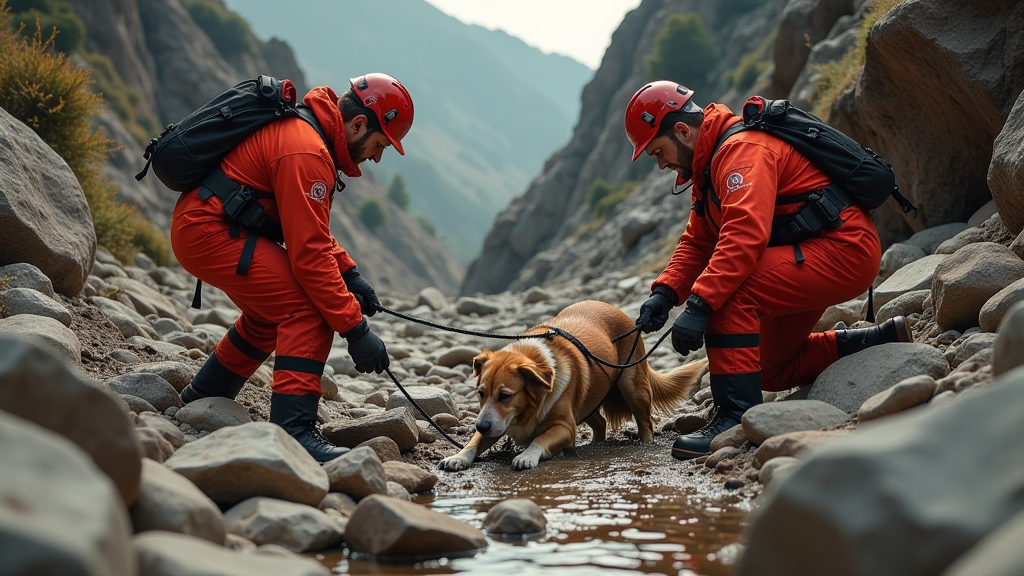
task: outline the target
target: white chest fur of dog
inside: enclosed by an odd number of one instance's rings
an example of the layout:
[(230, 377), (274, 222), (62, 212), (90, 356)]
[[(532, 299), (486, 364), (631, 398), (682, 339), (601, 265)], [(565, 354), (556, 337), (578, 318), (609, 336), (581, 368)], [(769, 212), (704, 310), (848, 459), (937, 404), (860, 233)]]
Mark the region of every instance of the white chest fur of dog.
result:
[[(636, 421), (641, 441), (653, 439), (652, 409), (671, 410), (684, 398), (706, 366), (706, 360), (691, 363), (664, 375), (651, 370), (646, 361), (621, 371), (604, 367), (589, 359), (572, 343), (560, 336), (516, 340), (496, 352), (485, 350), (472, 360), (481, 406), (473, 437), (461, 452), (440, 461), (440, 468), (450, 471), (467, 469), (476, 457), (505, 435), (527, 449), (513, 459), (513, 469), (529, 469), (575, 443), (578, 424), (582, 418), (594, 429), (594, 441), (604, 441), (607, 421), (615, 428), (631, 417)], [(547, 325), (531, 329), (526, 335), (546, 333), (548, 326), (556, 326), (574, 336), (590, 353), (611, 363), (625, 364), (644, 355), (642, 340), (630, 358), (633, 339), (612, 340), (633, 328), (633, 322), (616, 306), (596, 301), (585, 301), (568, 306)]]

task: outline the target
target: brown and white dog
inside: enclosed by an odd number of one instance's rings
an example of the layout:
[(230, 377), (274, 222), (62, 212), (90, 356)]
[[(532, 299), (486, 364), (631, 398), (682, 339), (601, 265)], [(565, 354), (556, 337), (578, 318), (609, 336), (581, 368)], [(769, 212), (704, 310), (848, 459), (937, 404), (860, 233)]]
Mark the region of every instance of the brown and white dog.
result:
[[(641, 441), (650, 441), (653, 437), (652, 409), (671, 410), (688, 394), (707, 364), (706, 360), (692, 362), (665, 374), (653, 372), (646, 361), (621, 372), (590, 360), (565, 337), (518, 339), (497, 351), (485, 350), (473, 359), (473, 372), (477, 379), (481, 408), (473, 437), (461, 452), (440, 461), (439, 467), (448, 471), (466, 470), (478, 456), (506, 434), (526, 449), (513, 459), (513, 468), (519, 470), (535, 468), (541, 461), (575, 444), (578, 424), (585, 422), (593, 429), (595, 441), (604, 441), (608, 422), (615, 430), (631, 416), (635, 419)], [(567, 307), (549, 323), (527, 330), (526, 335), (546, 332), (549, 326), (558, 327), (577, 338), (593, 355), (610, 363), (626, 364), (634, 341), (633, 335), (612, 343), (614, 338), (634, 328), (633, 320), (615, 306), (600, 301), (583, 301)], [(632, 356), (632, 362), (646, 354), (641, 339)]]

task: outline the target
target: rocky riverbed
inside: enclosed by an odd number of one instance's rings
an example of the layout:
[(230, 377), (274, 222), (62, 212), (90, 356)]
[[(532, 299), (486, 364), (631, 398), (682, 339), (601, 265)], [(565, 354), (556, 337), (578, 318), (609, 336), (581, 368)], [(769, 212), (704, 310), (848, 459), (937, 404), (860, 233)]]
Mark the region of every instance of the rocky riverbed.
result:
[[(267, 418), (273, 357), (250, 379), (236, 401), (213, 398), (182, 406), (178, 395), (237, 317), (238, 311), (216, 288), (203, 287), (203, 310), (189, 310), (194, 281), (178, 268), (158, 267), (142, 255), (127, 267), (100, 249), (83, 291), (74, 297), (59, 295), (37, 267), (26, 263), (0, 267), (0, 440), (4, 517), (30, 510), (23, 521), (0, 521), (5, 536), (39, 545), (0, 560), (4, 573), (23, 574), (31, 562), (81, 574), (184, 574), (203, 569), (220, 574), (321, 574), (326, 568), (309, 555), (342, 548), (357, 556), (399, 559), (470, 555), (488, 545), (486, 534), (539, 532), (559, 504), (514, 503), (498, 525), (438, 503), (450, 496), (479, 497), (490, 507), (506, 496), (547, 498), (541, 485), (585, 463), (590, 470), (606, 461), (610, 475), (619, 453), (635, 455), (653, 449), (665, 451), (673, 436), (699, 428), (712, 405), (707, 381), (674, 412), (658, 415), (655, 443), (641, 447), (630, 424), (612, 436), (607, 448), (580, 448), (525, 474), (505, 471), (514, 447), (500, 443), (479, 465), (486, 475), (437, 473), (436, 462), (456, 450), (422, 419), (386, 375), (358, 375), (340, 338), (335, 342), (323, 377), (322, 428), (326, 437), (355, 450), (321, 468)], [(716, 440), (712, 456), (683, 464), (657, 457), (627, 471), (642, 485), (692, 485), (740, 511), (766, 504), (763, 522), (772, 522), (772, 501), (761, 492), (796, 472), (825, 445), (843, 445), (895, 413), (957, 404), (964, 393), (992, 388), (993, 378), (1024, 362), (1024, 239), (1010, 236), (996, 215), (978, 226), (948, 225), (926, 230), (888, 250), (872, 297), (878, 321), (903, 313), (912, 322), (915, 343), (884, 345), (838, 361), (807, 388), (769, 394), (737, 427)], [(461, 443), (469, 439), (478, 410), (469, 362), (483, 347), (500, 348), (505, 340), (446, 332), (379, 312), (370, 322), (388, 345), (394, 373), (436, 424)], [(582, 298), (611, 302), (633, 317), (646, 297), (653, 274), (615, 274), (583, 282), (484, 297), (450, 298), (431, 288), (410, 297), (384, 293), (382, 303), (391, 310), (432, 322), (477, 331), (518, 334)], [(863, 324), (865, 298), (829, 308), (817, 329)], [(703, 350), (683, 359), (665, 343), (651, 355), (651, 365), (661, 372), (702, 356)], [(745, 523), (735, 522), (715, 553), (726, 548), (729, 565), (739, 556)], [(505, 492), (491, 485), (523, 482), (532, 489)], [(750, 541), (750, 558), (772, 554)], [(667, 469), (679, 482), (657, 480)], [(582, 426), (580, 445), (589, 441), (589, 430)], [(742, 573), (763, 573), (741, 564)]]

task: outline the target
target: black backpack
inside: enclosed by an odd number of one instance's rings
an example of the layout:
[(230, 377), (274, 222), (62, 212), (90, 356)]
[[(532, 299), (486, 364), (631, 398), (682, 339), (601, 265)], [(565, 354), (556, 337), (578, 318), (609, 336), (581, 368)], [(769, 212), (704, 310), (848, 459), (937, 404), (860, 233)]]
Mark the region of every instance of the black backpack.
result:
[[(743, 121), (732, 126), (720, 135), (713, 150), (712, 157), (729, 137), (746, 130), (761, 130), (788, 143), (825, 173), (833, 181), (826, 189), (780, 198), (778, 204), (808, 202), (807, 206), (794, 215), (777, 217), (773, 222), (769, 246), (793, 244), (826, 228), (835, 229), (840, 225), (839, 212), (847, 206), (856, 205), (868, 210), (878, 209), (890, 196), (898, 201), (904, 214), (917, 210), (899, 191), (891, 165), (879, 155), (813, 115), (794, 106), (788, 100), (769, 100), (756, 96), (749, 99), (743, 107)], [(709, 160), (705, 173), (710, 200), (720, 206), (720, 201), (711, 184)]]
[(281, 81), (269, 76), (263, 75), (258, 78), (244, 81), (220, 94), (178, 122), (170, 125), (157, 137), (150, 140), (143, 155), (147, 162), (143, 170), (136, 176), (136, 180), (143, 180), (151, 166), (154, 173), (168, 188), (180, 192), (190, 191), (200, 186), (208, 175), (219, 167), (221, 159), (248, 136), (267, 124), (284, 117), (300, 117), (313, 126), (324, 141), (333, 158), (333, 148), (312, 111), (295, 102), (295, 91), (289, 80)]

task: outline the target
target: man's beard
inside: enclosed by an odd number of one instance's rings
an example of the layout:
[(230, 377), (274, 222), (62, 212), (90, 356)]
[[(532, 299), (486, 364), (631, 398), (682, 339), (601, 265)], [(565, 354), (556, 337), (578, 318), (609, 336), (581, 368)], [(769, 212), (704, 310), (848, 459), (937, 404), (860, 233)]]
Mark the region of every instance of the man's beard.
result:
[(365, 151), (365, 146), (368, 139), (372, 134), (369, 130), (364, 135), (357, 140), (347, 143), (347, 150), (351, 159), (354, 163), (358, 164), (367, 159), (363, 155)]
[(693, 166), (694, 150), (677, 140), (673, 139), (673, 142), (676, 148), (676, 163), (668, 165), (668, 168), (675, 170), (679, 174), (684, 182), (692, 179), (693, 173)]

